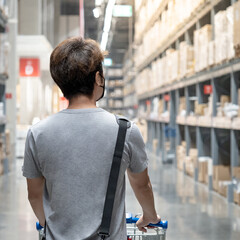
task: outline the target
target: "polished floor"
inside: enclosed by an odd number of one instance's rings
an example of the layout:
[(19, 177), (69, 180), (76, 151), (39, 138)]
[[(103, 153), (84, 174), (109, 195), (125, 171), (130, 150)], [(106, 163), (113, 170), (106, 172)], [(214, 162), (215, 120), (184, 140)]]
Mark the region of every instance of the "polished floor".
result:
[[(240, 240), (240, 207), (233, 204), (228, 204), (224, 198), (215, 193), (209, 192), (206, 186), (196, 183), (190, 178), (177, 171), (173, 166), (167, 165), (161, 165), (159, 161), (154, 157), (150, 155), (150, 174), (155, 195), (156, 208), (161, 218), (169, 220), (169, 228), (167, 232), (167, 240)], [(31, 240), (38, 239), (35, 229), (35, 225), (36, 219), (27, 200), (26, 184), (25, 180), (21, 175), (22, 160), (17, 159), (16, 170), (9, 174), (0, 178), (0, 240)], [(133, 192), (127, 183), (126, 205), (127, 204), (127, 212), (140, 213), (141, 209), (139, 205), (136, 201)]]

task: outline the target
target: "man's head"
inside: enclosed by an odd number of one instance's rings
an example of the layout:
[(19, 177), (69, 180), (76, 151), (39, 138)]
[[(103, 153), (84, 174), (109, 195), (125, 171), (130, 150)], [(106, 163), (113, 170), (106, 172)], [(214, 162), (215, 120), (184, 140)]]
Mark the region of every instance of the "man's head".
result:
[[(97, 42), (91, 39), (84, 39), (80, 37), (75, 37), (66, 40), (60, 43), (54, 50), (51, 55), (50, 60), (50, 70), (52, 78), (62, 91), (65, 97), (70, 100), (74, 97), (80, 95), (84, 95), (92, 97), (94, 88), (94, 86), (102, 88), (104, 84), (104, 79), (103, 74), (102, 63), (104, 59), (104, 54), (101, 50)], [(98, 92), (101, 90), (99, 88)]]

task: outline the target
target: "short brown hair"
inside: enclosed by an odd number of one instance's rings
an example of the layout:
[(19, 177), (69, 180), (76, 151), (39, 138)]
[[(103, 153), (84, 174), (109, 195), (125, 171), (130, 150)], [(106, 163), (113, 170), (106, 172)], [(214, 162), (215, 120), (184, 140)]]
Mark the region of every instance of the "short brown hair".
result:
[(93, 92), (95, 80), (95, 75), (98, 70), (103, 75), (102, 62), (104, 59), (105, 52), (101, 51), (98, 43), (91, 39), (84, 39), (81, 37), (73, 37), (62, 42), (55, 48), (51, 55), (50, 60), (50, 69), (51, 75), (53, 79), (60, 88), (67, 99), (70, 99), (75, 96), (81, 94), (91, 96)]

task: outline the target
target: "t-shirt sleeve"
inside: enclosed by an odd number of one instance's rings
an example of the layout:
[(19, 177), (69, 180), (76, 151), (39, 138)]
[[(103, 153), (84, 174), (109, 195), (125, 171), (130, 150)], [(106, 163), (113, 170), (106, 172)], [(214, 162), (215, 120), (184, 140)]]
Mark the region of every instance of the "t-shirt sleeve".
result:
[(31, 129), (28, 132), (26, 141), (25, 146), (24, 160), (23, 169), (23, 176), (25, 176), (27, 178), (38, 178), (42, 176), (42, 175), (38, 159), (37, 155), (37, 151), (33, 135)]
[(130, 133), (128, 142), (130, 158), (130, 162), (129, 167), (130, 171), (134, 173), (138, 173), (142, 172), (147, 168), (148, 164), (148, 159), (145, 148), (145, 144), (143, 140), (143, 138), (137, 126), (133, 122), (133, 125)]

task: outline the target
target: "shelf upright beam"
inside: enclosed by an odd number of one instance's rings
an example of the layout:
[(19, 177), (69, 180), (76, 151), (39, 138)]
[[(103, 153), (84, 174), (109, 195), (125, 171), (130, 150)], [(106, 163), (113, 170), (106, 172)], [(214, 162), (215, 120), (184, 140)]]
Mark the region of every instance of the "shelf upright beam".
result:
[(231, 78), (231, 99), (232, 103), (238, 105), (238, 92), (239, 84), (238, 80), (239, 76), (239, 73), (235, 73), (233, 72), (230, 74)]
[[(214, 6), (211, 10), (211, 21), (212, 29), (215, 29), (215, 17), (216, 11), (215, 13), (215, 8)], [(215, 31), (212, 31), (212, 40), (216, 39), (215, 38)]]
[(185, 87), (184, 91), (185, 91), (186, 105), (187, 110), (186, 108), (187, 115), (189, 115), (190, 114), (191, 108), (189, 97), (189, 88), (187, 87)]
[(161, 142), (161, 127), (159, 122), (157, 122), (156, 125), (156, 134), (158, 141), (158, 143), (156, 155), (159, 156), (162, 149)]
[[(175, 130), (176, 132), (176, 98), (175, 91), (171, 91), (170, 94), (170, 124), (170, 128)], [(170, 133), (171, 149), (171, 154), (175, 155), (174, 156), (174, 165), (177, 166), (176, 161), (176, 142), (175, 138), (172, 134), (174, 133), (172, 132)]]
[(218, 95), (217, 91), (216, 82), (214, 78), (212, 79), (211, 80), (211, 84), (213, 89), (212, 98), (212, 116), (215, 117), (217, 113), (217, 109)]
[(166, 139), (165, 132), (165, 123), (163, 123), (161, 124), (162, 138), (162, 155), (161, 153), (162, 157), (162, 162), (164, 162), (166, 158), (166, 154), (165, 143)]
[(184, 34), (184, 38), (185, 40), (188, 45), (192, 45), (191, 39), (190, 36), (188, 29)]

